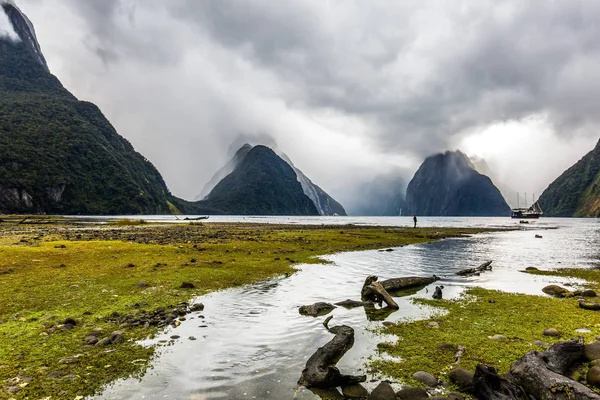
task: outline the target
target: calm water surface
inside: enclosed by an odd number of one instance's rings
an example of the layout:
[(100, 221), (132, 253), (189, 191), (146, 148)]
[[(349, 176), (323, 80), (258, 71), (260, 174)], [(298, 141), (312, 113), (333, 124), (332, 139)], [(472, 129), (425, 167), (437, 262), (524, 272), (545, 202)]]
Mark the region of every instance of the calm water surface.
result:
[[(359, 299), (361, 286), (366, 276), (374, 274), (386, 278), (415, 275), (426, 276), (434, 274), (441, 276), (445, 298), (457, 296), (466, 286), (478, 286), (506, 291), (542, 295), (541, 288), (551, 282), (578, 284), (577, 280), (534, 276), (517, 272), (529, 266), (545, 269), (564, 267), (600, 267), (600, 222), (592, 219), (542, 219), (523, 226), (508, 218), (419, 218), (419, 226), (499, 227), (506, 226), (524, 228), (518, 231), (480, 234), (470, 238), (450, 239), (435, 243), (402, 247), (392, 252), (366, 251), (340, 254), (324, 257), (334, 263), (330, 265), (301, 265), (297, 274), (287, 278), (279, 278), (258, 284), (210, 294), (197, 299), (206, 305), (204, 313), (194, 315), (177, 328), (168, 330), (149, 344), (176, 334), (181, 337), (174, 345), (163, 347), (153, 367), (142, 380), (129, 379), (117, 382), (98, 399), (274, 399), (313, 398), (298, 389), (296, 383), (308, 357), (332, 337), (321, 325), (325, 317), (312, 318), (298, 315), (298, 306), (319, 301), (336, 302), (347, 299)], [(405, 317), (426, 318), (431, 311), (413, 306), (411, 297), (429, 297), (435, 284), (408, 297), (396, 298), (401, 309), (389, 315), (368, 315), (363, 307), (350, 310), (338, 308), (331, 313), (334, 317), (332, 324), (344, 324), (354, 327), (356, 334), (355, 345), (338, 364), (343, 374), (366, 373), (366, 365), (377, 343), (386, 339), (372, 333), (384, 320), (396, 321)], [(403, 226), (413, 224), (410, 217), (357, 218), (345, 217), (210, 217), (211, 222), (246, 222), (312, 224), (352, 224)], [(458, 270), (476, 266), (487, 260), (493, 260), (493, 270), (476, 277), (462, 278), (453, 274)], [(143, 219), (158, 221), (172, 220), (173, 217), (151, 216)], [(542, 235), (544, 239), (535, 239), (536, 234)], [(197, 341), (187, 340), (193, 335)]]

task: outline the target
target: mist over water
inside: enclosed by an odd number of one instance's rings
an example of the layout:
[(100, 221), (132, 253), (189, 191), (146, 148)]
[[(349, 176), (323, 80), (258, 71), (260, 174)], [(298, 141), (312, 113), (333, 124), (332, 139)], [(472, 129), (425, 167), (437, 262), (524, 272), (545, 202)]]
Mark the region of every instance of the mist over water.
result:
[[(421, 226), (518, 227), (522, 230), (480, 234), (472, 237), (449, 239), (434, 243), (406, 246), (392, 252), (366, 251), (338, 254), (325, 257), (332, 265), (299, 265), (299, 272), (289, 277), (281, 277), (257, 284), (210, 294), (196, 299), (205, 305), (205, 311), (191, 315), (180, 327), (167, 331), (147, 344), (169, 339), (174, 334), (182, 337), (169, 346), (162, 347), (153, 367), (143, 379), (119, 381), (98, 398), (118, 400), (132, 399), (291, 399), (300, 394), (296, 383), (307, 359), (314, 351), (333, 337), (321, 325), (325, 317), (312, 318), (299, 315), (298, 306), (319, 301), (336, 302), (348, 299), (359, 300), (361, 287), (366, 276), (375, 274), (383, 278), (438, 275), (443, 279), (408, 297), (395, 298), (401, 309), (389, 315), (367, 314), (364, 308), (346, 309), (339, 307), (332, 312), (332, 325), (345, 324), (354, 327), (356, 335), (354, 347), (343, 357), (338, 366), (342, 372), (350, 374), (367, 373), (366, 363), (375, 353), (376, 343), (387, 340), (371, 332), (385, 321), (396, 321), (406, 317), (427, 318), (431, 311), (413, 305), (410, 298), (431, 296), (434, 285), (445, 285), (444, 298), (458, 297), (465, 287), (474, 286), (542, 296), (541, 288), (552, 282), (578, 284), (577, 280), (529, 275), (518, 272), (530, 266), (546, 269), (562, 267), (592, 268), (600, 265), (600, 222), (589, 219), (541, 219), (525, 226), (507, 218), (420, 218)], [(257, 217), (214, 217), (220, 221), (314, 224), (348, 223), (405, 226), (409, 218)], [(487, 260), (493, 260), (493, 270), (474, 277), (462, 278), (453, 274), (460, 269), (476, 266)], [(536, 239), (535, 234), (543, 235), (543, 239)], [(193, 335), (197, 341), (187, 340)]]

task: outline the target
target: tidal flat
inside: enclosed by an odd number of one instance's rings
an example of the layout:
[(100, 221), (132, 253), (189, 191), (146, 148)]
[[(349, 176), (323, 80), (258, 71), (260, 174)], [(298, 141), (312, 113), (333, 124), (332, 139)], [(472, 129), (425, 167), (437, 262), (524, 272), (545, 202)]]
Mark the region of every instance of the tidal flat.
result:
[(155, 361), (155, 347), (140, 345), (139, 341), (153, 336), (167, 326), (175, 326), (187, 317), (202, 317), (201, 305), (192, 304), (195, 297), (214, 291), (257, 282), (274, 277), (294, 273), (294, 264), (323, 263), (318, 256), (342, 252), (403, 246), (482, 232), (481, 228), (416, 228), (345, 226), (317, 226), (221, 223), (149, 224), (138, 221), (118, 221), (111, 224), (78, 224), (68, 220), (6, 218), (0, 225), (0, 396), (7, 399), (46, 398), (52, 399), (75, 398), (99, 393), (108, 384), (120, 378), (141, 377)]

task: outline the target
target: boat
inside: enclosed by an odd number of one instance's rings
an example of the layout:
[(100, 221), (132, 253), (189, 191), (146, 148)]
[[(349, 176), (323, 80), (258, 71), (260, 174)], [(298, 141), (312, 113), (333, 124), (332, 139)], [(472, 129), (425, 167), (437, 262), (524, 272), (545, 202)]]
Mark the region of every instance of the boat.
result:
[(543, 213), (543, 212), (537, 201), (528, 208), (516, 208), (512, 209), (512, 213), (511, 218), (518, 219), (538, 219)]

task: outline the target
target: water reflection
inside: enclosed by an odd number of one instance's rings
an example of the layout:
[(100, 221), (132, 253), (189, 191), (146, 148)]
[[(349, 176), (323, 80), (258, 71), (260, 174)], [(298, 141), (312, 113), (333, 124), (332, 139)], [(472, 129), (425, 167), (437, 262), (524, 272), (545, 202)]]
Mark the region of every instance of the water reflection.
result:
[[(322, 325), (323, 317), (312, 318), (299, 315), (298, 306), (321, 301), (333, 303), (348, 299), (359, 300), (362, 283), (367, 275), (377, 275), (382, 279), (404, 276), (440, 276), (443, 280), (396, 298), (401, 310), (365, 308), (346, 309), (340, 306), (333, 311), (333, 325), (345, 324), (355, 328), (355, 345), (337, 365), (344, 374), (366, 374), (364, 367), (378, 342), (386, 340), (375, 336), (369, 328), (379, 327), (382, 320), (395, 321), (407, 317), (427, 317), (432, 310), (415, 306), (410, 300), (416, 296), (430, 297), (436, 285), (445, 285), (444, 298), (456, 297), (468, 286), (477, 286), (514, 292), (540, 294), (543, 286), (553, 281), (566, 282), (562, 279), (522, 274), (518, 272), (529, 266), (541, 268), (573, 267), (593, 267), (599, 263), (600, 226), (596, 220), (546, 220), (528, 225), (527, 230), (484, 234), (469, 238), (459, 238), (423, 245), (407, 246), (391, 252), (370, 251), (340, 254), (327, 257), (333, 265), (301, 265), (300, 272), (288, 278), (280, 278), (259, 284), (203, 296), (201, 300), (205, 305), (204, 320), (195, 314), (174, 331), (169, 330), (155, 340), (167, 339), (175, 332), (181, 337), (174, 346), (164, 347), (155, 367), (140, 381), (130, 380), (119, 382), (105, 392), (102, 399), (267, 399), (318, 398), (314, 393), (298, 389), (296, 383), (307, 359), (314, 351), (332, 338)], [(490, 219), (437, 219), (437, 225), (457, 225), (508, 224), (507, 220)], [(454, 272), (465, 268), (475, 267), (487, 260), (493, 260), (493, 270), (473, 277), (457, 277)], [(423, 218), (422, 224), (434, 224), (436, 220)], [(190, 336), (197, 337), (196, 342), (185, 339)], [(535, 234), (543, 235), (543, 239), (535, 239)], [(552, 226), (560, 229), (543, 230)]]

